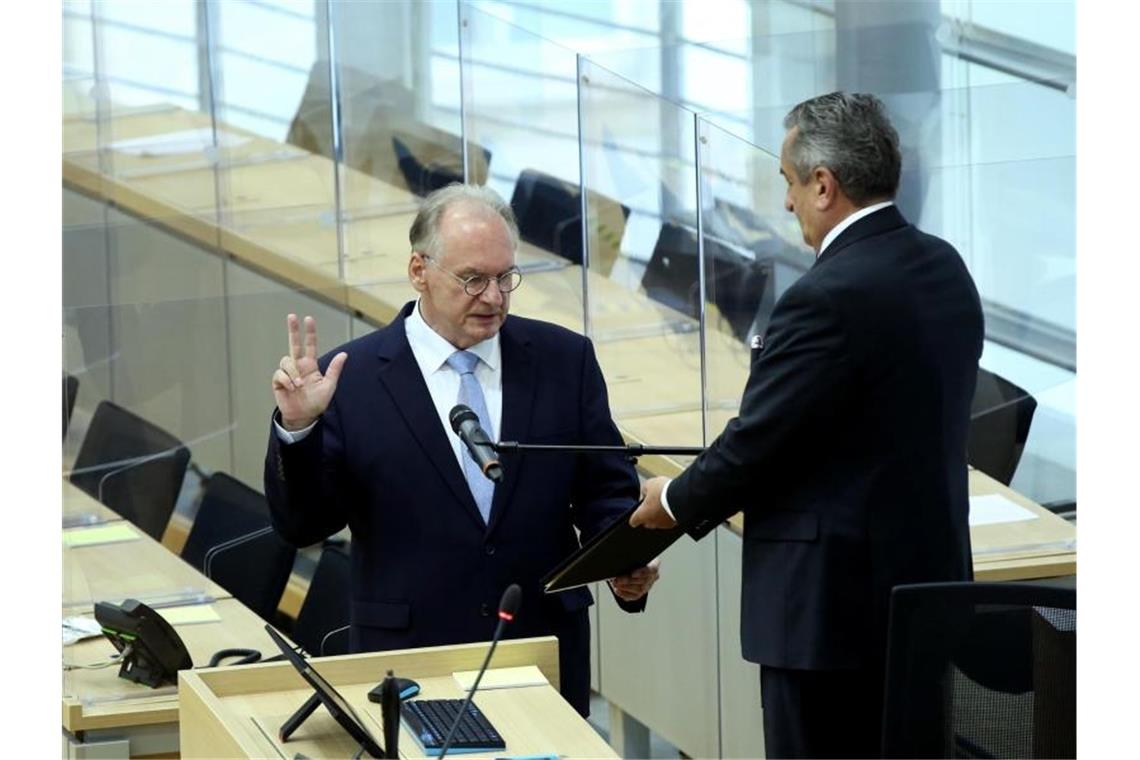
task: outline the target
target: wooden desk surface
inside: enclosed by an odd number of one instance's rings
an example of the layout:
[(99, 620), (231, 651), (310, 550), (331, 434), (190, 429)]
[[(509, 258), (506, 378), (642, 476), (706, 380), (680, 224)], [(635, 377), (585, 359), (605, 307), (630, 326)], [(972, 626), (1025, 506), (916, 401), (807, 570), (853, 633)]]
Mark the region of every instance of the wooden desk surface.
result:
[[(975, 526), (970, 527), (975, 579), (987, 581), (1006, 581), (1071, 575), (1076, 573), (1076, 530), (1075, 526), (981, 472), (971, 468), (969, 474), (969, 493), (971, 497), (993, 494), (1000, 494), (1034, 513), (1037, 517), (1031, 520)], [(731, 529), (739, 535), (743, 535), (744, 513), (738, 513), (728, 520)]]
[[(359, 748), (324, 710), (317, 710), (284, 746), (275, 739), (278, 727), (312, 693), (289, 663), (274, 663), (243, 668), (184, 673), (181, 680), (183, 727), (182, 754), (186, 757), (204, 757), (265, 755), (349, 757)], [(549, 754), (573, 757), (616, 757), (611, 748), (561, 697), (557, 690), (557, 642), (551, 637), (501, 642), (490, 668), (536, 664), (552, 683), (546, 685), (481, 691), (474, 699), (507, 742), (506, 752), (470, 755), (476, 757)], [(313, 659), (314, 666), (353, 707), (377, 740), (383, 739), (379, 705), (367, 701), (366, 695), (389, 668), (399, 675), (415, 679), (421, 686), (423, 698), (458, 698), (462, 694), (450, 674), (457, 670), (478, 669), (486, 650), (486, 643)], [(406, 728), (400, 730), (400, 757), (424, 757)]]
[[(63, 727), (70, 732), (107, 728), (178, 722), (178, 695), (175, 685), (153, 689), (118, 677), (119, 665), (97, 670), (80, 669), (63, 672)], [(204, 667), (215, 652), (225, 648), (251, 648), (259, 650), (264, 657), (275, 656), (279, 650), (263, 629), (264, 622), (235, 599), (219, 599), (210, 605), (222, 619), (217, 622), (178, 624), (173, 627), (186, 646), (195, 667)], [(98, 636), (63, 648), (64, 661), (73, 664), (93, 664), (105, 661), (116, 651), (106, 638)], [(76, 610), (64, 610), (65, 615), (77, 614)], [(88, 608), (83, 614), (90, 616), (92, 611)]]
[[(136, 598), (147, 604), (207, 597), (218, 599), (231, 596), (225, 589), (201, 575), (197, 570), (140, 530), (131, 526), (138, 537), (129, 541), (70, 547), (65, 544), (63, 554), (64, 610), (78, 609), (88, 613), (94, 601), (121, 601), (126, 598)], [(130, 525), (123, 520), (107, 525)], [(76, 528), (71, 530), (90, 530), (90, 528)]]
[(62, 514), (64, 527), (69, 527), (73, 525), (91, 525), (113, 521), (122, 520), (120, 515), (65, 479), (62, 483), (63, 498), (62, 503)]

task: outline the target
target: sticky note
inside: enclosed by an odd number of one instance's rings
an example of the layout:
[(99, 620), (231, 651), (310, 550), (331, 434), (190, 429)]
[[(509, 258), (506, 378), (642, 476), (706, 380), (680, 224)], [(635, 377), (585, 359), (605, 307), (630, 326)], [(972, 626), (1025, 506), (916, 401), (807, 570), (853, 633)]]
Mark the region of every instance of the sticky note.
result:
[(78, 547), (135, 540), (140, 537), (132, 526), (124, 522), (86, 528), (79, 528), (63, 531), (63, 540), (65, 545), (71, 547)]
[[(550, 683), (535, 665), (528, 666), (488, 669), (479, 684), (479, 690), (499, 688), (507, 688), (540, 685)], [(478, 670), (454, 672), (453, 677), (461, 689), (468, 691), (473, 686)]]
[(990, 494), (979, 496), (974, 496), (969, 498), (969, 526), (974, 526), (1025, 521), (1034, 519), (1038, 517), (1035, 513), (999, 494)]
[(199, 604), (157, 609), (157, 612), (172, 625), (179, 625), (214, 622), (220, 622), (221, 618), (214, 606), (210, 604)]

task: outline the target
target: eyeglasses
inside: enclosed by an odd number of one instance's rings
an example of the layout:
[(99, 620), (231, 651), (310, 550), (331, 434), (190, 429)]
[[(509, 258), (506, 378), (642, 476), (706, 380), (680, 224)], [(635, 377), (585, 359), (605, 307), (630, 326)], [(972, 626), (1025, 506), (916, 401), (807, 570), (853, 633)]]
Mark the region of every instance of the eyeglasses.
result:
[(421, 252), (421, 256), (426, 260), (431, 262), (438, 268), (451, 276), (462, 285), (465, 293), (470, 296), (479, 296), (485, 291), (491, 281), (496, 280), (500, 293), (509, 293), (520, 286), (523, 274), (516, 268), (512, 268), (502, 274), (495, 277), (484, 275), (474, 275), (464, 278), (441, 266), (433, 257)]

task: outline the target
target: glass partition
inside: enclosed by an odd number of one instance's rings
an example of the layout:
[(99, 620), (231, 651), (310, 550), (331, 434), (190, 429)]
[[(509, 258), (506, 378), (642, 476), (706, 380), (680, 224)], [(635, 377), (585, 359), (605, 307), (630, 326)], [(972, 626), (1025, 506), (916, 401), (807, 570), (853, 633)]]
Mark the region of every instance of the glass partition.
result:
[[(625, 432), (649, 444), (699, 445), (703, 442), (700, 320), (702, 315), (697, 237), (695, 129), (694, 115), (584, 58), (579, 61), (579, 89), (582, 141), (583, 184), (594, 198), (586, 207), (589, 236), (587, 297), (587, 332), (593, 339), (610, 387), (611, 406)], [(615, 203), (627, 219), (616, 252), (612, 241), (619, 238), (610, 221)]]
[(442, 88), (435, 73), (420, 64), (437, 55), (458, 58), (456, 3), (427, 4), (404, 2), (386, 4), (383, 14), (362, 3), (330, 3), (329, 47), (333, 64), (329, 72), (338, 98), (337, 127), (340, 153), (339, 198), (343, 278), (350, 284), (396, 283), (407, 300), (415, 295), (407, 284), (408, 230), (418, 207), (419, 198), (439, 186), (464, 179), (459, 109), (436, 103), (436, 92)]
[(703, 257), (706, 361), (705, 408), (708, 441), (720, 433), (729, 419), (736, 414), (750, 368), (754, 339), (764, 334), (776, 301), (814, 262), (814, 253), (804, 243), (794, 216), (784, 209), (785, 188), (778, 157), (734, 135), (703, 117), (698, 119), (699, 142), (701, 230)]
[(464, 134), (469, 142), (468, 167), (470, 181), (484, 182), (476, 171), (481, 156), (490, 164), (485, 183), (511, 204), (519, 224), (520, 244), (518, 263), (524, 274), (523, 286), (512, 296), (512, 310), (519, 314), (537, 316), (580, 332), (583, 324), (582, 281), (583, 244), (581, 214), (575, 53), (464, 2), (460, 4), (460, 25)]

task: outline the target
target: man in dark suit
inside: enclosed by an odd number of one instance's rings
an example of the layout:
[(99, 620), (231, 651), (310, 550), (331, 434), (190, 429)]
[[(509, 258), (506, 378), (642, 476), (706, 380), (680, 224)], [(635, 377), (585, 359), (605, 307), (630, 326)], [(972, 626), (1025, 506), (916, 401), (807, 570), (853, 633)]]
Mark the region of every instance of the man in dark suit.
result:
[[(275, 529), (296, 545), (310, 545), (348, 526), (352, 532), (350, 650), (369, 651), (489, 640), (495, 627), (498, 600), (509, 583), (522, 585), (522, 606), (507, 636), (558, 635), (562, 694), (583, 716), (589, 713), (589, 590), (580, 588), (552, 596), (543, 595), (539, 579), (580, 546), (575, 527), (586, 541), (636, 502), (639, 484), (633, 468), (621, 455), (503, 455), (504, 480), (496, 486), (485, 478), (449, 425), (447, 415), (458, 402), (473, 408), (489, 437), (550, 444), (621, 444), (609, 411), (606, 387), (590, 340), (557, 326), (508, 314), (510, 293), (522, 280), (514, 259), (519, 235), (510, 207), (487, 188), (454, 184), (426, 197), (410, 231), (412, 250), (407, 274), (419, 300), (406, 305), (392, 323), (318, 359), (315, 322), (306, 316), (303, 340), (296, 315), (288, 315), (289, 354), (283, 357), (271, 381), (277, 405), (266, 460), (265, 483)], [(658, 570), (648, 566), (610, 583), (616, 599), (628, 611), (640, 611)]]
[(971, 553), (967, 519), (966, 434), (983, 337), (983, 323), (978, 294), (960, 256), (948, 243), (911, 227), (892, 204), (900, 172), (898, 137), (874, 96), (833, 93), (798, 104), (786, 117), (780, 169), (788, 184), (785, 206), (798, 217), (806, 242), (818, 252), (815, 265), (780, 298), (763, 341), (757, 341), (739, 415), (681, 475), (671, 481), (659, 477), (645, 483), (645, 499), (630, 522), (655, 528), (683, 524), (694, 538), (702, 537), (735, 512), (743, 510), (742, 656), (760, 664), (766, 747), (768, 757), (877, 756), (879, 747), (888, 610), (892, 586), (905, 583), (970, 579)]

